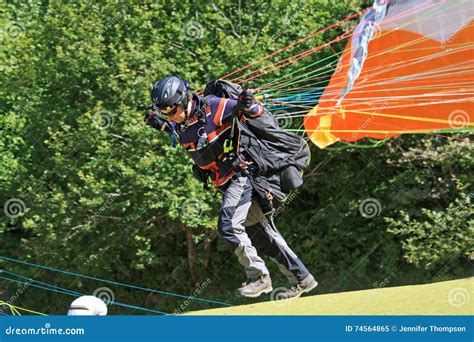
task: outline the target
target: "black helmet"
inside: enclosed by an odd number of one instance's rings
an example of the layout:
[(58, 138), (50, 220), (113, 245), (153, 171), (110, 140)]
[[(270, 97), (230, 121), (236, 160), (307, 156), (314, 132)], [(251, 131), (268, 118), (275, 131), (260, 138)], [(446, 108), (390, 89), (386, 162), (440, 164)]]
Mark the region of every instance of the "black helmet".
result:
[(176, 104), (182, 104), (186, 109), (189, 93), (189, 86), (187, 82), (183, 80), (176, 76), (168, 76), (163, 78), (154, 84), (151, 93), (151, 100), (154, 105), (161, 109), (172, 106)]

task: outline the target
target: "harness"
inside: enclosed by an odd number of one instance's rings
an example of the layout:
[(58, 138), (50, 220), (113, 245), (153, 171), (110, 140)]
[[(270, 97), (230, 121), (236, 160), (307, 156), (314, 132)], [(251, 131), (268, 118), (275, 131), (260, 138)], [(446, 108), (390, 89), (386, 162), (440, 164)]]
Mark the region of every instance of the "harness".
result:
[[(273, 204), (273, 196), (270, 190), (270, 186), (268, 182), (264, 177), (260, 177), (258, 167), (255, 166), (249, 155), (245, 152), (239, 153), (234, 143), (234, 139), (237, 133), (238, 129), (239, 120), (236, 113), (233, 113), (230, 133), (229, 137), (225, 140), (223, 147), (223, 156), (215, 162), (219, 168), (225, 168), (229, 169), (229, 172), (234, 171), (239, 175), (243, 175), (247, 177), (255, 190), (261, 198), (266, 199), (268, 202), (272, 212), (274, 211)], [(199, 138), (197, 148), (200, 149), (207, 146), (209, 142), (205, 128), (207, 121), (206, 110), (209, 104), (207, 100), (208, 96), (203, 97), (199, 108), (196, 108), (197, 112), (199, 128), (198, 133)], [(187, 122), (181, 126), (182, 131), (188, 127)], [(185, 115), (188, 116), (187, 110)], [(207, 178), (209, 178), (209, 174), (207, 174)]]
[[(198, 123), (200, 127), (198, 130), (198, 134), (199, 138), (197, 146), (198, 149), (205, 147), (208, 143), (208, 136), (205, 130), (205, 128), (207, 121), (206, 110), (208, 106), (207, 96), (202, 98), (202, 102), (198, 110), (197, 108)], [(224, 155), (222, 160), (226, 159), (230, 157), (235, 157), (235, 151), (236, 149), (233, 143), (234, 138), (237, 124), (237, 117), (233, 114), (232, 120), (230, 136), (225, 140), (223, 148), (224, 150)], [(182, 129), (189, 127), (185, 124)], [(187, 110), (185, 115), (188, 116)]]

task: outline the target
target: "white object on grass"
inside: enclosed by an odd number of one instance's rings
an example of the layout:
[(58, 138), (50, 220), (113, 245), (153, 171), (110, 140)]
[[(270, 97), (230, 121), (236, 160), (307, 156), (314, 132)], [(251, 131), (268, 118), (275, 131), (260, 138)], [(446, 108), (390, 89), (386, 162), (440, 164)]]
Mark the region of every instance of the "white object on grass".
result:
[(100, 299), (94, 296), (81, 296), (72, 302), (68, 311), (67, 316), (103, 316), (107, 315), (107, 305)]

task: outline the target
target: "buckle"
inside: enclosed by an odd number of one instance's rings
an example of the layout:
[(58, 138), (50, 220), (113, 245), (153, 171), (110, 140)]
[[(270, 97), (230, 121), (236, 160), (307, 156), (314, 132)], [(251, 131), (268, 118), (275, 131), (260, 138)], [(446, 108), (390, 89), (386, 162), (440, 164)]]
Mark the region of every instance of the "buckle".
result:
[(228, 154), (228, 153), (232, 152), (233, 148), (232, 143), (233, 142), (229, 139), (224, 142), (224, 154)]

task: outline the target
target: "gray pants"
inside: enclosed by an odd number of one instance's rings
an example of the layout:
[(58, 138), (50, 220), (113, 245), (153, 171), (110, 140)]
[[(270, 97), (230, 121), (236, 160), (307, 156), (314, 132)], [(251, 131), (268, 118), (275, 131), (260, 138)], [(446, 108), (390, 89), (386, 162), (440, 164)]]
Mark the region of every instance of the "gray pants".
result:
[(237, 256), (240, 263), (244, 266), (247, 278), (251, 279), (269, 273), (265, 263), (258, 254), (257, 249), (263, 254), (268, 256), (278, 264), (279, 268), (293, 285), (304, 278), (310, 273), (295, 253), (291, 250), (282, 236), (270, 222), (264, 214), (254, 191), (247, 177), (237, 177), (232, 179), (225, 189), (222, 203), (219, 214), (218, 231)]

